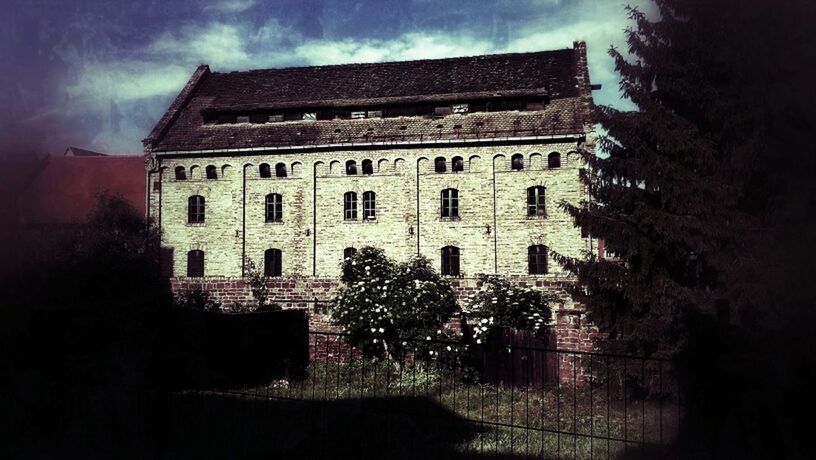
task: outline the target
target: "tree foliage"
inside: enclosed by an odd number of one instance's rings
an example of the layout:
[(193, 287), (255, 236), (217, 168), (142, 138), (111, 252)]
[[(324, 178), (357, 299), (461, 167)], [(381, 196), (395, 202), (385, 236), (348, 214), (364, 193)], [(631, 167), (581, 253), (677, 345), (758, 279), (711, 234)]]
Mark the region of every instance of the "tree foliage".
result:
[(734, 457), (772, 454), (757, 444), (756, 427), (786, 434), (797, 427), (775, 411), (791, 402), (758, 400), (755, 391), (784, 399), (784, 383), (803, 368), (796, 360), (813, 361), (812, 356), (781, 360), (792, 353), (790, 341), (805, 342), (802, 324), (813, 324), (812, 294), (801, 295), (807, 284), (797, 263), (812, 244), (812, 221), (812, 187), (813, 156), (804, 156), (813, 125), (813, 93), (804, 71), (811, 59), (813, 38), (804, 25), (814, 12), (813, 3), (721, 0), (656, 0), (653, 13), (628, 9), (634, 26), (626, 31), (628, 50), (610, 49), (621, 79), (621, 90), (638, 108), (632, 112), (599, 106), (594, 115), (606, 133), (598, 141), (599, 156), (587, 148), (582, 154), (589, 167), (582, 177), (592, 199), (577, 206), (562, 205), (591, 236), (602, 239), (616, 260), (556, 257), (579, 279), (573, 294), (588, 307), (592, 321), (608, 334), (604, 346), (620, 351), (674, 355), (688, 407), (684, 431), (687, 445), (723, 446)]
[(364, 247), (343, 262), (343, 282), (333, 300), (332, 317), (349, 335), (350, 343), (372, 356), (385, 357), (399, 363), (403, 361), (407, 352), (413, 352), (418, 359), (433, 357), (436, 352), (433, 348), (422, 344), (449, 337), (451, 333), (445, 326), (457, 308), (455, 296), (450, 284), (435, 271), (426, 258), (419, 257), (403, 263), (396, 263), (385, 256), (382, 250), (370, 247)]

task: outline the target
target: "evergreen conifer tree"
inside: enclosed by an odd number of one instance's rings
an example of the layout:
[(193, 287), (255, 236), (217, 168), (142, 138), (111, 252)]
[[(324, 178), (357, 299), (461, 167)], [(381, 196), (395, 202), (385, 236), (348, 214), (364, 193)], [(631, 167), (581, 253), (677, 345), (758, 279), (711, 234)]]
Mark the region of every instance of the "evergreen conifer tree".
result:
[[(809, 287), (790, 283), (803, 277), (792, 261), (809, 248), (791, 242), (808, 243), (789, 228), (798, 224), (803, 233), (814, 228), (803, 215), (813, 210), (812, 187), (803, 171), (813, 171), (813, 156), (803, 156), (813, 124), (808, 105), (814, 103), (805, 75), (810, 38), (804, 17), (813, 17), (813, 3), (718, 0), (655, 0), (656, 15), (629, 8), (634, 27), (626, 31), (628, 55), (617, 49), (610, 50), (621, 78), (621, 92), (638, 107), (634, 112), (599, 106), (594, 115), (606, 133), (599, 138), (598, 154), (583, 152), (588, 168), (581, 174), (591, 199), (579, 205), (562, 204), (578, 225), (603, 242), (612, 258), (592, 255), (587, 259), (556, 258), (578, 278), (573, 295), (587, 306), (590, 319), (605, 333), (604, 346), (615, 351), (672, 356), (675, 360), (687, 406), (681, 440), (686, 447), (710, 448), (741, 457), (779, 455), (782, 444), (793, 450), (790, 434), (799, 429), (785, 411), (797, 404), (785, 397), (793, 375), (814, 357), (787, 359), (786, 339), (808, 342), (790, 311), (803, 312), (798, 321), (813, 319), (813, 312), (804, 308), (814, 297), (785, 292)], [(772, 370), (785, 367), (786, 378)]]

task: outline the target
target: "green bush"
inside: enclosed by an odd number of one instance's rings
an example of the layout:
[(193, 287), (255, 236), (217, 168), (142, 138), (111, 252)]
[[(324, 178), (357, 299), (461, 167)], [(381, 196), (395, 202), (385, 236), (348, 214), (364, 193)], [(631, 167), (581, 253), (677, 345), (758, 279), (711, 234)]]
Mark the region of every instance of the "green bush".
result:
[(213, 312), (217, 312), (221, 311), (221, 303), (211, 298), (209, 291), (203, 290), (199, 287), (195, 287), (190, 289), (186, 289), (179, 292), (174, 296), (174, 305), (179, 308), (196, 311)]
[(450, 284), (435, 271), (425, 257), (418, 257), (404, 263), (396, 263), (388, 259), (380, 249), (365, 247), (343, 262), (343, 283), (333, 299), (332, 318), (349, 336), (349, 342), (368, 356), (386, 358), (401, 364), (409, 352), (419, 359), (435, 359), (433, 341), (450, 338), (452, 332), (446, 329), (445, 325), (457, 308), (456, 298)]
[(512, 285), (503, 277), (491, 275), (482, 275), (479, 279), (481, 285), (479, 291), (468, 299), (464, 312), (465, 318), (474, 324), (474, 338), (477, 344), (489, 341), (494, 335), (494, 331), (500, 328), (513, 328), (533, 331), (535, 335), (542, 337), (546, 335), (551, 324), (552, 316), (550, 304), (562, 302), (557, 295), (528, 288), (520, 288)]

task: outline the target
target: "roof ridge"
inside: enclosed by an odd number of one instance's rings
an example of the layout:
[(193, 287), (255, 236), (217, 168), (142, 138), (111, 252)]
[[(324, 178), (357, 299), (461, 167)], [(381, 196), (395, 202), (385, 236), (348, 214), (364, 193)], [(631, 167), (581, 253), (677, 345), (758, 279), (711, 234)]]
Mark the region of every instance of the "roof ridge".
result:
[(524, 56), (542, 55), (563, 52), (574, 52), (575, 48), (568, 47), (551, 50), (544, 50), (528, 52), (518, 52), (500, 53), (481, 55), (472, 55), (437, 58), (405, 60), (348, 63), (283, 67), (275, 67), (240, 70), (236, 70), (225, 72), (212, 71), (212, 75), (227, 75), (239, 73), (265, 72), (268, 71), (297, 71), (307, 69), (321, 69), (332, 68), (355, 67), (381, 66), (392, 65), (407, 65), (420, 63), (437, 62), (470, 59), (484, 60), (494, 58)]

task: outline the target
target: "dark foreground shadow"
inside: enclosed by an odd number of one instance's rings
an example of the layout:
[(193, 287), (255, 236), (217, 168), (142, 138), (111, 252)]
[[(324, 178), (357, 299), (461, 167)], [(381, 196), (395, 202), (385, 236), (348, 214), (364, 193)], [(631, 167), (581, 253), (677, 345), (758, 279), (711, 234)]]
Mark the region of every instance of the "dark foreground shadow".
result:
[(5, 459), (90, 458), (228, 459), (305, 459), (372, 458), (403, 459), (451, 459), (534, 458), (522, 456), (506, 456), (461, 452), (458, 447), (477, 434), (477, 427), (426, 398), (396, 398), (317, 401), (267, 399), (245, 394), (221, 392), (169, 392), (127, 388), (97, 388), (93, 389), (53, 388), (39, 400), (4, 402), (4, 409), (18, 415), (12, 437), (5, 440), (0, 452)]

